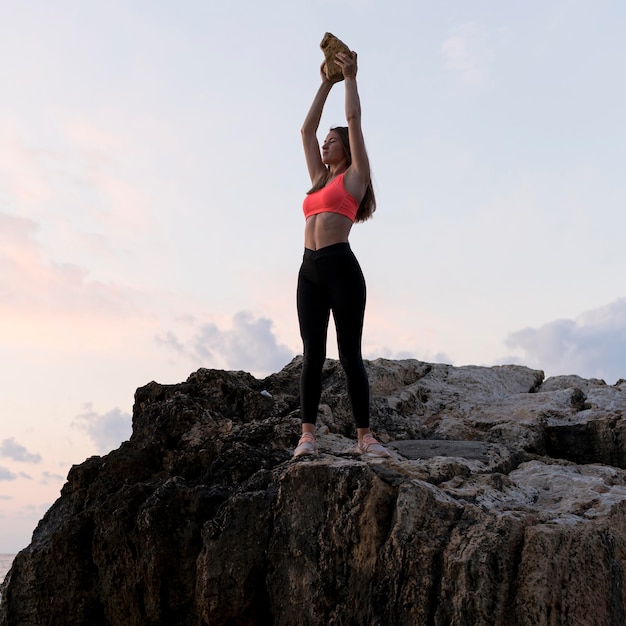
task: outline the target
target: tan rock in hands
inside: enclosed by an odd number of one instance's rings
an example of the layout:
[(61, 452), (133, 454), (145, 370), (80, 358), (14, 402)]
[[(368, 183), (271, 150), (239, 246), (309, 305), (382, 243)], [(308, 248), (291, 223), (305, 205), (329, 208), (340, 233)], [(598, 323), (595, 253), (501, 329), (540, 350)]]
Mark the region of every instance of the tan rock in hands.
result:
[(344, 80), (343, 72), (341, 68), (335, 61), (335, 57), (338, 52), (342, 52), (350, 54), (351, 52), (348, 46), (330, 32), (326, 32), (320, 44), (325, 57), (325, 72), (328, 80), (334, 83)]

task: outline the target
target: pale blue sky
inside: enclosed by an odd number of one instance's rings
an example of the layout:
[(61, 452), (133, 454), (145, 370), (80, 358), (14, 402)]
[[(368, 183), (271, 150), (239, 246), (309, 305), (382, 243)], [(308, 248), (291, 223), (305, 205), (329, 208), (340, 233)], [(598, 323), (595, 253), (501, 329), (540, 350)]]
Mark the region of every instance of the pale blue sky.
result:
[[(301, 153), (299, 127), (319, 83), (320, 41), (325, 31), (334, 32), (358, 52), (364, 128), (379, 204), (373, 221), (354, 227), (351, 240), (369, 284), (364, 350), (366, 358), (407, 356), (458, 365), (516, 362), (543, 369), (547, 375), (568, 374), (604, 378), (609, 385), (626, 376), (625, 134), (626, 4), (611, 0), (439, 2), (305, 1), (230, 2), (97, 0), (45, 2), (2, 0), (0, 6), (0, 362), (3, 399), (0, 434), (0, 552), (14, 552), (28, 544), (33, 527), (57, 496), (71, 465), (116, 447), (129, 433), (134, 389), (152, 380), (175, 384), (199, 367), (243, 369), (260, 376), (279, 370), (300, 350), (293, 291), (303, 246), (301, 201), (309, 183)], [(339, 84), (330, 96), (320, 132), (343, 122), (343, 88)]]

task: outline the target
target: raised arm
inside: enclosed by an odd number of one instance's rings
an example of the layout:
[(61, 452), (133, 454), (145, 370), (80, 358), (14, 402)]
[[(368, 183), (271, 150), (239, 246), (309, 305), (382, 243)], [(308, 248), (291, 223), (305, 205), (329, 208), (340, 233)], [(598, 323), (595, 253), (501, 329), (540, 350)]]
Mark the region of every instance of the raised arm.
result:
[(320, 71), (322, 82), (315, 96), (304, 122), (301, 131), (304, 151), (308, 170), (312, 183), (315, 183), (318, 179), (326, 170), (321, 158), (320, 149), (317, 137), (317, 132), (326, 100), (333, 84), (326, 77), (324, 70), (324, 65), (323, 63)]
[(337, 64), (341, 66), (345, 80), (345, 112), (348, 129), (352, 162), (346, 173), (344, 180), (347, 188), (355, 197), (362, 198), (370, 181), (370, 168), (369, 159), (366, 151), (361, 122), (361, 107), (356, 78), (357, 72), (357, 53), (352, 51), (350, 55), (343, 53), (338, 53), (336, 59)]

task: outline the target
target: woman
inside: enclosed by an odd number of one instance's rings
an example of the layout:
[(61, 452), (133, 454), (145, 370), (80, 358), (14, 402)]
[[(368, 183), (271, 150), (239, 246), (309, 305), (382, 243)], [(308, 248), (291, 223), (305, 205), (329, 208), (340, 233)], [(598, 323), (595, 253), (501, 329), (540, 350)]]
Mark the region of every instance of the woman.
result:
[(302, 136), (306, 162), (313, 186), (302, 205), (306, 219), (304, 259), (298, 277), (297, 302), (300, 330), (304, 347), (304, 360), (300, 385), (301, 401), (302, 435), (294, 453), (294, 457), (317, 454), (315, 427), (321, 392), (321, 376), (326, 354), (326, 343), (329, 315), (332, 310), (336, 328), (340, 361), (346, 374), (349, 395), (357, 429), (359, 452), (389, 457), (388, 451), (371, 435), (369, 424), (369, 384), (361, 354), (361, 342), (365, 305), (365, 282), (359, 264), (349, 246), (348, 238), (353, 223), (367, 220), (375, 209), (375, 200), (371, 182), (370, 168), (361, 128), (361, 110), (356, 80), (357, 68), (357, 53), (337, 53), (336, 63), (342, 68), (345, 84), (345, 110), (348, 127), (332, 128), (320, 149), (316, 134), (326, 100), (333, 84), (326, 77), (323, 63), (321, 70), (322, 81), (302, 127)]

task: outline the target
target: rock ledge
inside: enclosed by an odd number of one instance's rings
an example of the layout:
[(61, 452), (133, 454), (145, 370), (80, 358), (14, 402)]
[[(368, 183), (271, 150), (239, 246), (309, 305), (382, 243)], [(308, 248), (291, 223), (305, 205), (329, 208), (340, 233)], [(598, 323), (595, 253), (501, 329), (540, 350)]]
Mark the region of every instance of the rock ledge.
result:
[(519, 366), (463, 367), (380, 359), (366, 363), (372, 388), (372, 427), (393, 454), (387, 461), (355, 454), (354, 429), (341, 368), (336, 361), (326, 361), (319, 425), (320, 456), (291, 460), (298, 437), (298, 379), (302, 358), (296, 358), (280, 372), (260, 381), (246, 373), (200, 369), (179, 385), (148, 384), (136, 391), (132, 438), (118, 449), (72, 468), (60, 497), (37, 526), (30, 545), (18, 555), (1, 591), (0, 625), (188, 625), (299, 624), (526, 626), (590, 624), (612, 626), (626, 624), (624, 572), (626, 567), (626, 380), (613, 385), (566, 375), (545, 380), (542, 372)]

